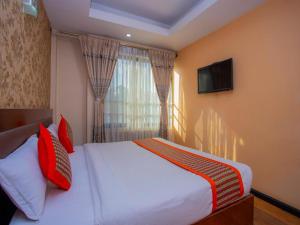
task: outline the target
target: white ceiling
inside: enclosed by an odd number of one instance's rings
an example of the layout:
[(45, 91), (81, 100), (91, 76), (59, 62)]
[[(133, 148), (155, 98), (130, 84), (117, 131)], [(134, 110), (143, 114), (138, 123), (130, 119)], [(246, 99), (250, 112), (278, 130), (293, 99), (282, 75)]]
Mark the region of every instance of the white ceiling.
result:
[[(88, 33), (107, 36), (119, 39), (128, 40), (157, 47), (179, 50), (196, 40), (218, 29), (249, 11), (266, 0), (44, 0), (47, 13), (53, 28), (60, 31), (76, 33)], [(131, 39), (124, 36), (128, 33), (132, 34)]]

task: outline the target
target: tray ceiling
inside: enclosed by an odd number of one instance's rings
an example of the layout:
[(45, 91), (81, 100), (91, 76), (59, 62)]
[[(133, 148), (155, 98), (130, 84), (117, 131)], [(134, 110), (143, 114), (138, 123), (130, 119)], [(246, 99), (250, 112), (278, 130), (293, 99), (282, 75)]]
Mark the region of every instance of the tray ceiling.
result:
[[(79, 33), (89, 33), (99, 35), (109, 36), (114, 38), (128, 40), (157, 47), (160, 47), (178, 50), (186, 46), (196, 40), (218, 29), (249, 11), (265, 1), (266, 0), (44, 0), (47, 13), (53, 29), (66, 32)], [(125, 35), (129, 33), (132, 34), (130, 38)]]
[(153, 0), (149, 1), (131, 0), (92, 0), (92, 4), (100, 4), (107, 7), (132, 14), (152, 20), (165, 25), (170, 26), (174, 24), (197, 4), (204, 0)]

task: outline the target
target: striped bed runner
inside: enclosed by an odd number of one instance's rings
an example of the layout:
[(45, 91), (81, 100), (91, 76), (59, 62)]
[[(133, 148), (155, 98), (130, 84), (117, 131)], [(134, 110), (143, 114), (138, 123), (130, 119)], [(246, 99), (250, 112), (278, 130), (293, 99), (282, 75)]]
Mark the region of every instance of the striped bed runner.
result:
[(132, 142), (151, 152), (169, 161), (174, 164), (206, 179), (210, 183), (212, 191), (213, 206), (212, 210), (213, 212), (230, 204), (242, 197), (244, 193), (244, 189), (242, 179), (240, 173), (237, 169), (232, 166), (225, 163), (221, 162), (202, 156), (198, 155), (182, 149), (172, 146), (160, 141), (155, 139), (150, 138), (146, 139), (136, 140)]

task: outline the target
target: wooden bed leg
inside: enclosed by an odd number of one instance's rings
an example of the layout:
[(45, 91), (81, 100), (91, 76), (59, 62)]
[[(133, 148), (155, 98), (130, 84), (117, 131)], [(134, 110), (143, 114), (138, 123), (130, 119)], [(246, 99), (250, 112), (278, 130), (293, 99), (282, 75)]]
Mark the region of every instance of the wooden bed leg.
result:
[(254, 199), (253, 195), (250, 195), (246, 197), (231, 205), (216, 212), (212, 214), (200, 221), (194, 224), (195, 225), (253, 225), (254, 215)]

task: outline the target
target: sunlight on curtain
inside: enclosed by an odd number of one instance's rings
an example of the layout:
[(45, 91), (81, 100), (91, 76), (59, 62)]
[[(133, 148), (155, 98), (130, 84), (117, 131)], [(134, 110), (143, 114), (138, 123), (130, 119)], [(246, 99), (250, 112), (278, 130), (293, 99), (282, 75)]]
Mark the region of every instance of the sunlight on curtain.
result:
[(141, 138), (154, 137), (158, 136), (160, 117), (160, 105), (153, 77), (150, 63), (147, 51), (135, 48), (126, 47), (120, 47), (118, 59), (114, 73), (108, 92), (105, 99), (104, 119), (105, 123), (105, 128), (106, 142), (132, 140)]

